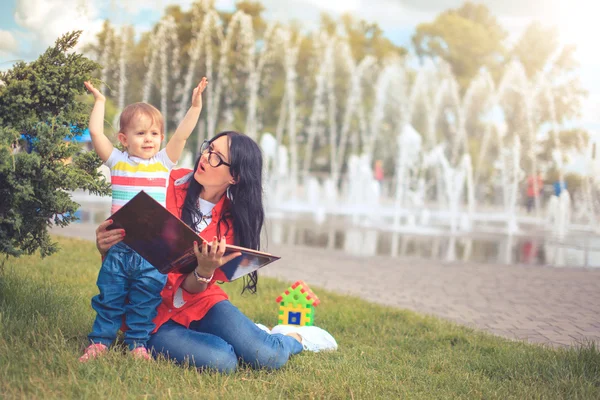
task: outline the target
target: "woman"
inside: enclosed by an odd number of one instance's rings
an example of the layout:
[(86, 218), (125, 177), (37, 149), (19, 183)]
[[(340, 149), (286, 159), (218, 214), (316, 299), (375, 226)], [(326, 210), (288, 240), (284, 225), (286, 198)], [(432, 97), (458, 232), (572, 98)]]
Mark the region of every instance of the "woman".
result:
[[(179, 363), (187, 362), (199, 368), (211, 368), (223, 372), (235, 371), (240, 360), (256, 368), (276, 369), (282, 367), (291, 355), (306, 350), (316, 351), (337, 349), (337, 342), (325, 331), (316, 327), (275, 326), (270, 334), (266, 328), (257, 326), (228, 301), (228, 297), (215, 282), (226, 280), (219, 267), (240, 254), (236, 253), (224, 257), (226, 242), (253, 249), (260, 249), (260, 234), (264, 219), (262, 200), (262, 154), (256, 143), (245, 135), (234, 132), (222, 132), (202, 145), (201, 154), (193, 171), (179, 169), (171, 172), (166, 202), (168, 210), (178, 216), (204, 239), (203, 244), (194, 243), (198, 265), (191, 274), (170, 273), (161, 295), (162, 301), (155, 319), (156, 328), (148, 343), (155, 357), (160, 354)], [(122, 230), (106, 230), (112, 221), (105, 221), (96, 231), (98, 250), (104, 255), (110, 247), (121, 241), (125, 234)], [(254, 293), (258, 282), (257, 272), (246, 276), (244, 289)], [(212, 242), (209, 252), (207, 242)]]

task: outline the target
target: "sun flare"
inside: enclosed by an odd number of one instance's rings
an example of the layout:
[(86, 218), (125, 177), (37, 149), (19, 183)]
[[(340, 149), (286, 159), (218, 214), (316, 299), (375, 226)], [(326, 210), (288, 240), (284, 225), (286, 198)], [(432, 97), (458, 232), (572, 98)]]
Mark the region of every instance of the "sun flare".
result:
[(600, 63), (600, 54), (598, 51), (598, 35), (600, 32), (600, 25), (597, 19), (598, 11), (600, 11), (600, 4), (592, 2), (580, 0), (573, 0), (569, 1), (561, 0), (555, 0), (555, 10), (553, 14), (551, 23), (557, 26), (562, 43), (567, 44), (573, 44), (577, 46), (577, 57), (580, 62), (589, 62)]

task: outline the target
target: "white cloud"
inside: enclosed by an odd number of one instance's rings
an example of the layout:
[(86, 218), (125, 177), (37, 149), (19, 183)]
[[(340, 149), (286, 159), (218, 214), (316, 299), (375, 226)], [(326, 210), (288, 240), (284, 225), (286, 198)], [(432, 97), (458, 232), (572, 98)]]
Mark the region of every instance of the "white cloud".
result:
[(361, 5), (361, 0), (329, 0), (325, 1), (317, 0), (304, 0), (303, 2), (313, 5), (321, 9), (331, 11), (338, 13), (347, 12), (353, 12), (358, 11)]
[(305, 29), (312, 30), (318, 27), (321, 13), (326, 13), (336, 16), (348, 12), (362, 19), (373, 22), (377, 22), (384, 31), (415, 27), (418, 23), (433, 19), (433, 14), (425, 12), (407, 6), (400, 1), (386, 0), (329, 0), (325, 1), (317, 0), (262, 0), (265, 10), (265, 17), (270, 20), (287, 21), (294, 20), (300, 22)]
[(235, 9), (235, 4), (237, 0), (216, 0), (215, 3), (215, 8), (224, 10)]
[(17, 50), (18, 44), (15, 38), (11, 32), (3, 30), (0, 30), (0, 51), (3, 51), (7, 53), (12, 53)]
[[(162, 11), (168, 6), (173, 5), (179, 5), (183, 10), (187, 10), (199, 0), (146, 0), (142, 1), (136, 0), (124, 0), (116, 1), (112, 0), (110, 3), (109, 11), (112, 16), (117, 16), (124, 11), (127, 17), (135, 16), (142, 12), (147, 10), (160, 12), (162, 15)], [(214, 3), (216, 9), (223, 10), (235, 9), (235, 3), (240, 0), (215, 0)]]
[(145, 10), (150, 10), (162, 12), (168, 5), (179, 5), (184, 9), (188, 9), (195, 0), (173, 0), (169, 1), (163, 0), (146, 0), (142, 1), (136, 0), (122, 0), (118, 1), (110, 1), (110, 12), (113, 14), (125, 11), (130, 16), (134, 16)]
[(428, 21), (433, 19), (434, 15), (429, 12), (418, 9), (405, 4), (399, 1), (381, 0), (370, 2), (362, 1), (361, 7), (357, 15), (366, 20), (376, 22), (384, 31), (398, 29), (415, 27), (419, 23)]
[(17, 0), (14, 15), (15, 22), (34, 37), (29, 41), (31, 45), (30, 54), (37, 54), (54, 43), (57, 38), (70, 31), (77, 30), (84, 30), (79, 43), (79, 47), (93, 39), (95, 34), (101, 29), (102, 22), (98, 15), (98, 9), (96, 3), (79, 0)]
[(598, 123), (600, 118), (600, 96), (594, 93), (589, 96), (583, 103), (581, 121), (584, 124), (589, 124)]
[[(486, 5), (491, 10), (493, 14), (513, 17), (534, 16), (541, 16), (548, 15), (552, 10), (554, 3), (562, 0), (529, 0), (525, 1), (521, 0), (479, 0), (474, 3)], [(448, 9), (461, 7), (466, 2), (463, 0), (380, 0), (377, 2), (392, 4), (400, 4), (407, 8), (422, 11), (434, 15)]]
[[(121, 0), (119, 1), (111, 0), (107, 7), (108, 15), (111, 20), (125, 17), (129, 18), (134, 17), (145, 11), (155, 11), (161, 14), (167, 6), (178, 5), (184, 10), (187, 10), (199, 0), (146, 0), (142, 1), (136, 0)], [(215, 8), (220, 10), (235, 9), (235, 3), (239, 0), (216, 0), (214, 2)], [(88, 2), (91, 0), (79, 0)]]

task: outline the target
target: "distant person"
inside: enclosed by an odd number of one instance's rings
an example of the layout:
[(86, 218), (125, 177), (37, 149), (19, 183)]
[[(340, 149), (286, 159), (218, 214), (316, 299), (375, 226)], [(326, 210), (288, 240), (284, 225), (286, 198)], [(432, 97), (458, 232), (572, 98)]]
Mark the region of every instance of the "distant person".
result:
[(528, 177), (527, 184), (527, 197), (526, 204), (527, 212), (530, 213), (535, 206), (536, 201), (540, 196), (542, 192), (543, 186), (543, 179), (539, 173), (537, 177), (533, 176)]
[(565, 181), (557, 180), (553, 183), (554, 195), (558, 198), (561, 194), (563, 190), (567, 190), (567, 184)]
[[(110, 171), (112, 187), (112, 215), (142, 190), (165, 207), (168, 180), (171, 170), (179, 160), (187, 140), (197, 124), (202, 108), (202, 94), (208, 81), (205, 77), (193, 91), (191, 107), (164, 149), (160, 150), (164, 137), (164, 119), (159, 110), (147, 103), (135, 103), (127, 106), (121, 113), (118, 138), (126, 151), (118, 151), (104, 134), (105, 97), (89, 82), (85, 82), (86, 88), (94, 95), (95, 103), (90, 117), (89, 130), (94, 150)], [(125, 333), (124, 341), (131, 351), (131, 355), (137, 358), (150, 359), (151, 355), (146, 346), (151, 333), (155, 327), (153, 320), (157, 313), (157, 308), (161, 302), (161, 293), (167, 278), (137, 253), (122, 242), (111, 248), (104, 257), (97, 281), (99, 294), (92, 299), (92, 306), (97, 314), (89, 337), (89, 345), (78, 361), (84, 362), (107, 350), (116, 338), (123, 316), (129, 329)]]
[(521, 262), (525, 264), (533, 264), (537, 261), (538, 255), (539, 246), (535, 240), (526, 240), (523, 244), (521, 248)]
[(381, 183), (383, 182), (384, 178), (384, 171), (383, 164), (382, 160), (378, 160), (375, 162), (374, 169), (374, 176), (375, 180)]
[(383, 190), (384, 170), (382, 160), (376, 160), (374, 167), (374, 179), (378, 182), (380, 191), (380, 194), (384, 195)]

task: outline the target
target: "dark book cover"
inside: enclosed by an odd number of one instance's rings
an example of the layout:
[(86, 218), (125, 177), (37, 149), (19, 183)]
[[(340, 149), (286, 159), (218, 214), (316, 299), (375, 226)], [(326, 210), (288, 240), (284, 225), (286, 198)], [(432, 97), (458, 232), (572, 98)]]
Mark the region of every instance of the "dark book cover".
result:
[[(200, 246), (203, 239), (181, 220), (170, 212), (145, 192), (141, 191), (120, 209), (108, 218), (114, 221), (107, 229), (125, 229), (126, 235), (122, 241), (139, 254), (162, 273), (176, 272), (187, 273), (193, 271), (197, 263), (192, 244), (197, 240)], [(271, 254), (227, 244), (225, 255), (240, 251), (242, 255), (219, 267), (230, 282), (267, 265), (281, 258)]]

